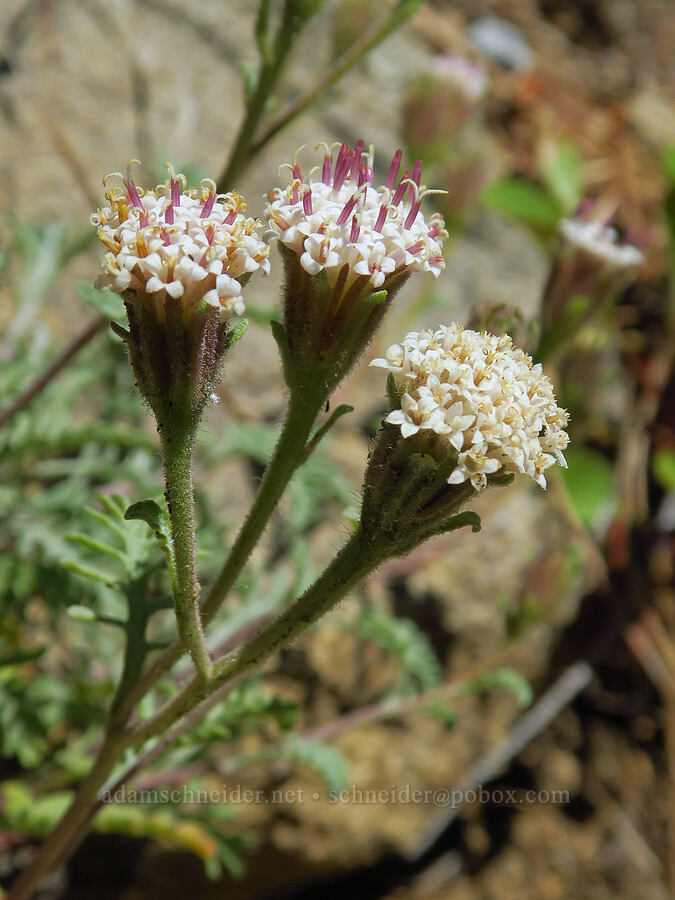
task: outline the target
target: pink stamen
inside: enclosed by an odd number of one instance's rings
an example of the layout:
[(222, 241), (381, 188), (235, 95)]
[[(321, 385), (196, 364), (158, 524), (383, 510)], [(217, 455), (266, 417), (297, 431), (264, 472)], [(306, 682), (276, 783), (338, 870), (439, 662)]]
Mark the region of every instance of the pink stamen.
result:
[(147, 213), (143, 209), (139, 214), (139, 223), (141, 228), (145, 228), (149, 225), (149, 221)]
[(165, 246), (169, 246), (171, 243), (170, 236), (169, 232), (164, 229), (162, 229), (161, 234), (160, 232), (162, 239), (164, 247)]
[(361, 156), (364, 145), (364, 140), (359, 140), (351, 154), (351, 161), (349, 173), (350, 179), (355, 181), (359, 174), (361, 163)]
[(347, 144), (343, 143), (340, 148), (336, 161), (334, 179), (334, 189), (339, 190), (344, 180), (347, 171), (343, 174), (342, 170), (344, 165), (344, 163), (349, 154), (349, 148)]
[(298, 164), (293, 164), (293, 178), (301, 182), (303, 182), (302, 174), (300, 168)]
[(362, 162), (359, 168), (358, 179), (358, 187), (360, 188), (363, 184), (368, 182), (368, 167), (364, 164)]
[(297, 180), (293, 182), (292, 195), (291, 200), (292, 204), (297, 204), (299, 201), (299, 192)]
[(406, 248), (407, 252), (413, 255), (418, 254), (422, 250), (424, 246), (424, 240), (419, 240), (410, 246)]
[(411, 227), (415, 220), (419, 211), (420, 207), (420, 201), (413, 203), (404, 224), (404, 228), (407, 229)]
[(174, 212), (173, 205), (169, 204), (165, 211), (165, 220), (167, 224), (174, 224)]
[(350, 216), (356, 204), (358, 195), (355, 194), (347, 201), (341, 213), (337, 220), (337, 225), (342, 225), (346, 223)]
[(393, 189), (399, 171), (402, 158), (402, 150), (398, 149), (394, 154), (387, 179), (386, 185), (389, 190)]
[(176, 207), (180, 207), (181, 204), (180, 199), (180, 183), (178, 179), (172, 177), (171, 182), (171, 202), (172, 206)]
[(355, 215), (352, 220), (352, 226), (349, 241), (352, 243), (357, 243), (360, 231), (360, 220), (359, 216)]
[(574, 218), (580, 218), (584, 219), (591, 214), (596, 202), (589, 198), (584, 198), (579, 203), (574, 213)]
[(209, 246), (212, 245), (215, 235), (215, 228), (210, 224), (205, 230), (205, 235), (207, 239)]
[(303, 198), (303, 208), (305, 215), (309, 216), (313, 214), (312, 200), (311, 193), (311, 189), (307, 189), (304, 193)]
[(136, 187), (133, 181), (129, 180), (129, 181), (125, 183), (130, 201), (132, 205), (138, 208), (142, 208), (142, 204)]
[(443, 262), (443, 258), (442, 256), (434, 255), (435, 256), (430, 256), (427, 261), (430, 265), (437, 265)]
[(422, 168), (422, 160), (417, 160), (414, 165), (412, 175), (412, 179), (418, 187), (420, 184)]
[(406, 180), (410, 178), (410, 171), (406, 170), (403, 175), (392, 200), (392, 206), (398, 206), (400, 202), (404, 199), (406, 193), (409, 186)]
[(216, 196), (214, 191), (210, 191), (204, 203), (200, 216), (200, 218), (207, 218), (211, 213), (213, 209), (215, 202)]
[(233, 224), (236, 218), (236, 209), (231, 209), (227, 215), (224, 220), (224, 224), (229, 225)]
[(386, 220), (388, 209), (387, 204), (382, 204), (379, 211), (378, 217), (375, 223), (374, 230), (381, 233)]
[(349, 154), (342, 162), (339, 167), (336, 164), (336, 170), (334, 180), (334, 189), (339, 190), (343, 185), (348, 175), (351, 165), (351, 157)]
[(325, 185), (328, 186), (330, 185), (331, 172), (332, 166), (332, 155), (326, 154), (324, 158), (322, 173), (322, 180)]

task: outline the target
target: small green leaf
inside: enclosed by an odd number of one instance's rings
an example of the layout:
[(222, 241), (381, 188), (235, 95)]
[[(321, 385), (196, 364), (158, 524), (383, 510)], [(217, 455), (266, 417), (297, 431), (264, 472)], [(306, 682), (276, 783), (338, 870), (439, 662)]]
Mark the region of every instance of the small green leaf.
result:
[(25, 663), (34, 661), (38, 659), (45, 653), (47, 649), (45, 645), (28, 650), (20, 651), (12, 653), (0, 658), (0, 668), (16, 665), (21, 665)]
[(175, 568), (171, 548), (170, 525), (168, 514), (154, 499), (146, 499), (130, 504), (124, 514), (124, 519), (143, 521), (151, 528), (165, 558), (166, 564), (173, 582), (175, 582)]
[(113, 320), (110, 324), (111, 329), (115, 335), (125, 342), (130, 338), (130, 332), (125, 328)]
[(455, 696), (461, 696), (476, 693), (480, 693), (497, 688), (503, 689), (513, 694), (520, 707), (524, 708), (530, 705), (533, 698), (533, 694), (530, 684), (522, 674), (512, 667), (503, 667), (497, 670), (487, 672), (460, 685), (455, 692)]
[(225, 339), (225, 349), (228, 350), (246, 334), (250, 323), (245, 319), (238, 321), (228, 332)]
[(481, 529), (481, 519), (474, 511), (466, 511), (452, 517), (447, 523), (446, 530), (451, 532), (460, 528), (470, 526), (473, 533), (478, 533)]
[(335, 409), (327, 421), (319, 428), (308, 442), (303, 453), (303, 461), (308, 459), (308, 458), (316, 448), (320, 442), (332, 428), (341, 417), (353, 411), (354, 407), (344, 404)]
[(372, 612), (362, 614), (351, 626), (356, 633), (386, 650), (397, 662), (400, 670), (403, 692), (408, 692), (431, 688), (440, 683), (442, 675), (436, 654), (426, 634), (410, 619), (385, 615)]
[(119, 580), (109, 573), (97, 570), (81, 564), (73, 560), (67, 560), (61, 563), (63, 568), (90, 580), (98, 582), (112, 588), (117, 588), (119, 585)]
[(64, 539), (72, 543), (77, 544), (93, 552), (109, 556), (126, 566), (126, 560), (124, 554), (120, 551), (102, 541), (96, 540), (85, 534), (78, 533), (65, 534)]
[(126, 313), (123, 301), (119, 295), (108, 289), (104, 289), (100, 290), (85, 282), (77, 282), (75, 286), (77, 293), (83, 301), (94, 308), (106, 318), (118, 323), (126, 320)]
[(308, 741), (297, 736), (293, 736), (283, 743), (282, 756), (291, 761), (308, 767), (321, 777), (330, 792), (338, 792), (344, 789), (348, 782), (348, 768), (346, 760), (338, 750), (331, 746), (319, 741)]
[(483, 193), (482, 200), (484, 204), (499, 213), (519, 220), (530, 226), (537, 228), (553, 229), (561, 216), (561, 210), (542, 189), (530, 182), (523, 179), (512, 177), (508, 177), (492, 183)]
[(83, 622), (92, 622), (97, 620), (97, 616), (95, 612), (87, 607), (80, 605), (70, 605), (66, 611), (68, 616), (72, 619)]
[(600, 523), (611, 511), (615, 498), (615, 479), (612, 465), (600, 452), (584, 447), (571, 447), (565, 453), (569, 469), (561, 469), (561, 474), (579, 518), (588, 527), (592, 527)]
[(563, 213), (567, 214), (573, 211), (578, 205), (582, 197), (583, 186), (582, 173), (582, 158), (576, 146), (568, 141), (560, 141), (549, 148), (545, 153), (541, 162), (541, 175), (551, 194)]
[(656, 451), (653, 456), (652, 463), (652, 469), (654, 477), (659, 484), (666, 490), (671, 491), (675, 490), (675, 450), (669, 449), (662, 449)]
[(533, 692), (529, 681), (518, 671), (511, 667), (504, 667), (496, 671), (494, 678), (494, 686), (510, 692), (515, 698), (518, 704), (521, 708), (525, 708), (532, 704), (533, 696)]
[(160, 506), (155, 500), (149, 499), (145, 499), (129, 505), (124, 514), (125, 520), (137, 520), (144, 521), (155, 532), (163, 530), (166, 524), (166, 517), (164, 512)]
[(444, 704), (440, 702), (428, 703), (424, 708), (424, 712), (436, 719), (446, 731), (450, 731), (455, 727), (457, 720), (456, 714)]
[(387, 395), (392, 410), (399, 409), (401, 404), (401, 398), (404, 392), (404, 388), (399, 388), (396, 383), (393, 373), (390, 372), (387, 377), (386, 387)]

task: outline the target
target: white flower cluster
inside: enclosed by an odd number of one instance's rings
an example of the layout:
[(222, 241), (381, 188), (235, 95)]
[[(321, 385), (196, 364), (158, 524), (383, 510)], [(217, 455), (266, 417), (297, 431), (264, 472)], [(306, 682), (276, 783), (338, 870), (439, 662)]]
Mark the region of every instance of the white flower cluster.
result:
[(389, 276), (405, 271), (429, 271), (437, 278), (444, 266), (441, 243), (447, 235), (442, 217), (434, 214), (428, 224), (419, 207), (426, 191), (421, 184), (421, 161), (399, 178), (402, 153), (397, 151), (391, 164), (386, 185), (379, 188), (373, 186), (373, 152), (363, 153), (363, 140), (352, 149), (346, 144), (341, 144), (334, 166), (331, 148), (324, 144), (325, 151), (320, 179), (314, 180), (313, 171), (305, 178), (296, 160), (291, 166), (291, 182), (286, 189), (275, 188), (269, 193), (267, 212), (272, 230), (281, 242), (299, 255), (302, 267), (312, 275), (324, 270), (333, 284), (346, 265), (342, 278), (353, 280), (355, 276), (368, 276), (374, 288), (382, 287)]
[(629, 244), (620, 244), (617, 229), (598, 221), (578, 219), (563, 219), (558, 226), (562, 237), (573, 245), (582, 249), (596, 257), (620, 268), (630, 268), (640, 266), (644, 260), (644, 255), (638, 248)]
[(542, 487), (546, 487), (545, 470), (556, 462), (566, 467), (563, 451), (569, 440), (564, 429), (568, 420), (567, 412), (557, 406), (551, 382), (524, 351), (514, 348), (509, 335), (498, 336), (472, 331), (453, 323), (433, 331), (410, 332), (401, 343), (389, 346), (385, 358), (372, 360), (371, 365), (384, 368), (393, 374), (399, 388), (405, 388), (400, 409), (391, 412), (384, 421), (399, 426), (404, 439), (425, 428), (443, 437), (458, 453), (457, 465), (448, 479), (450, 484), (470, 481), (475, 490), (481, 491), (487, 484), (487, 476), (500, 470), (527, 474)]
[(109, 287), (117, 293), (142, 293), (162, 297), (182, 298), (183, 304), (195, 306), (204, 301), (226, 313), (242, 314), (245, 308), (241, 296), (241, 279), (259, 269), (269, 272), (269, 246), (259, 238), (260, 222), (245, 216), (246, 204), (238, 193), (216, 195), (215, 183), (206, 178), (199, 188), (186, 190), (184, 176), (176, 175), (169, 166), (170, 183), (142, 193), (129, 177), (124, 181), (125, 187), (114, 187), (106, 192), (107, 204), (90, 217), (91, 224), (97, 226), (99, 238), (108, 250), (103, 261), (104, 274), (97, 281), (97, 287)]

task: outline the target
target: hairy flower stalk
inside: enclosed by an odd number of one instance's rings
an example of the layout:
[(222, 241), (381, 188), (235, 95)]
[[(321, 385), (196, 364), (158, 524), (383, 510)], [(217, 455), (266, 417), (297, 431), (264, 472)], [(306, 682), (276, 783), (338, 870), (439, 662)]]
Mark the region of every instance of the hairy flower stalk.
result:
[(170, 172), (166, 183), (144, 193), (128, 175), (114, 174), (124, 182), (106, 190), (107, 204), (90, 217), (107, 252), (103, 261), (104, 272), (96, 285), (109, 287), (124, 298), (130, 328), (121, 330), (140, 392), (155, 415), (164, 464), (167, 503), (171, 522), (176, 614), (179, 634), (200, 672), (207, 676), (212, 668), (204, 643), (198, 605), (199, 590), (195, 561), (191, 456), (196, 429), (214, 388), (225, 351), (242, 332), (229, 326), (229, 316), (245, 311), (240, 290), (253, 271), (269, 269), (269, 247), (258, 237), (260, 223), (245, 216), (246, 206), (240, 194), (216, 195), (215, 184), (207, 179), (198, 188), (186, 190), (184, 176)]
[(577, 332), (597, 310), (612, 305), (620, 294), (635, 278), (645, 259), (642, 251), (629, 243), (620, 241), (617, 230), (608, 223), (589, 217), (589, 204), (584, 204), (577, 215), (571, 219), (563, 219), (559, 226), (559, 244), (544, 292), (541, 317), (541, 334), (536, 358), (543, 360)]

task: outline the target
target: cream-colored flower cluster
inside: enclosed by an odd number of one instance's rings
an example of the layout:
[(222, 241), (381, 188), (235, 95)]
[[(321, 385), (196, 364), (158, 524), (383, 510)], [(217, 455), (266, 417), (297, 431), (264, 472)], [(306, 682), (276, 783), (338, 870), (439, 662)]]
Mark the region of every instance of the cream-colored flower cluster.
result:
[(257, 270), (269, 271), (269, 247), (258, 235), (261, 225), (257, 220), (245, 216), (246, 204), (239, 193), (217, 194), (215, 183), (206, 178), (197, 189), (186, 189), (184, 177), (171, 172), (167, 184), (145, 192), (140, 191), (131, 179), (116, 173), (124, 182), (124, 188), (116, 186), (106, 191), (107, 204), (90, 217), (90, 222), (98, 228), (98, 236), (107, 249), (103, 262), (105, 273), (97, 281), (98, 287), (109, 287), (118, 293), (145, 293), (161, 299), (165, 296), (182, 299), (183, 304), (197, 306), (202, 300), (225, 313), (243, 313), (245, 308), (240, 296), (242, 279)]
[(580, 248), (604, 261), (620, 268), (629, 268), (638, 267), (644, 262), (644, 254), (636, 247), (628, 243), (620, 244), (618, 233), (615, 228), (598, 221), (578, 219), (562, 219), (559, 225), (559, 230), (563, 238), (576, 247)]
[(276, 188), (269, 193), (267, 212), (272, 230), (281, 242), (299, 255), (302, 267), (311, 275), (324, 271), (334, 284), (344, 266), (348, 267), (342, 277), (368, 276), (374, 288), (382, 287), (389, 276), (405, 271), (429, 271), (436, 277), (444, 267), (442, 242), (447, 235), (442, 217), (434, 214), (427, 223), (420, 207), (423, 196), (428, 192), (421, 184), (421, 162), (399, 177), (402, 154), (398, 150), (392, 161), (386, 185), (376, 188), (373, 184), (373, 152), (363, 153), (364, 142), (360, 140), (352, 150), (347, 144), (341, 144), (334, 165), (331, 148), (323, 144), (325, 152), (322, 166), (304, 176), (296, 160), (290, 167), (292, 180), (286, 189)]
[(500, 471), (525, 473), (546, 488), (544, 471), (556, 462), (566, 467), (563, 451), (569, 440), (564, 429), (568, 420), (567, 412), (557, 406), (550, 380), (524, 351), (514, 348), (509, 335), (498, 336), (472, 331), (452, 323), (434, 331), (410, 332), (401, 343), (389, 346), (385, 358), (372, 360), (371, 365), (384, 368), (393, 374), (398, 387), (404, 390), (400, 408), (391, 412), (384, 421), (399, 426), (404, 439), (422, 430), (429, 430), (444, 438), (458, 453), (457, 465), (448, 479), (449, 483), (470, 482), (477, 492), (486, 487), (488, 475)]

